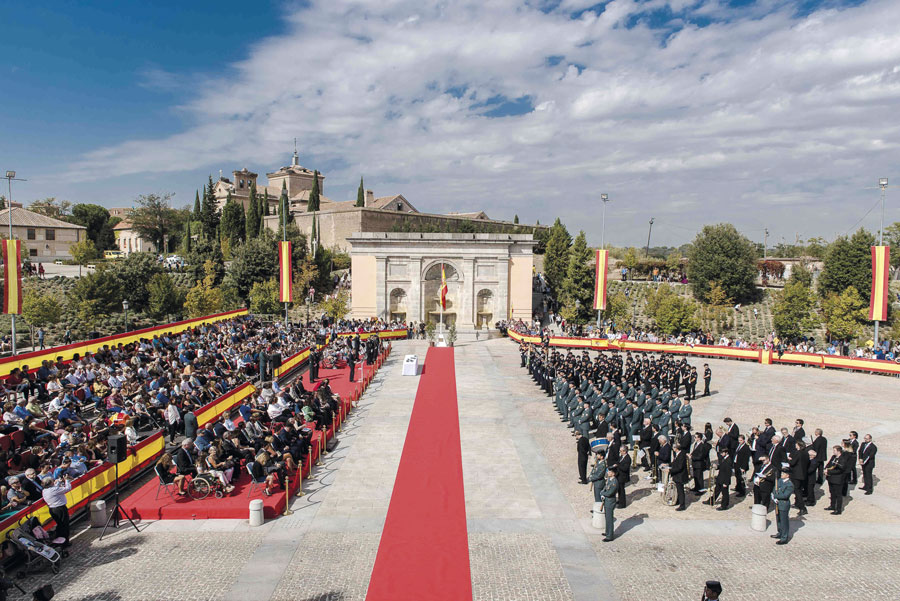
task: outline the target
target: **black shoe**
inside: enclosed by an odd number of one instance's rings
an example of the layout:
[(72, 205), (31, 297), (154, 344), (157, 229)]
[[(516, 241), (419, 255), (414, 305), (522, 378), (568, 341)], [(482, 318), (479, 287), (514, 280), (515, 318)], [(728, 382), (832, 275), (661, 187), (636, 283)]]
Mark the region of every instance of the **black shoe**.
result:
[(804, 515), (808, 514), (808, 511), (804, 508), (799, 511), (799, 515)]
[(777, 539), (781, 538), (779, 534), (774, 534), (769, 536), (771, 537), (769, 538)]
[(874, 493), (871, 491), (867, 491), (863, 494), (868, 495), (870, 495)]
[(836, 511), (832, 511), (831, 514), (834, 515), (840, 515), (841, 512)]
[(725, 511), (729, 508), (727, 507), (721, 507), (721, 506), (717, 508), (717, 511)]
[(776, 542), (776, 545), (784, 545), (788, 544), (788, 540), (780, 540)]
[(687, 509), (684, 507), (680, 507), (676, 508), (676, 511), (684, 511)]
[(581, 484), (586, 484), (589, 482), (585, 480), (579, 480), (577, 481)]
[(826, 511), (834, 511), (834, 507), (832, 506), (828, 506), (823, 509)]
[(745, 497), (746, 495), (746, 493), (738, 493), (734, 496), (741, 498)]
[(604, 542), (611, 542), (615, 539), (606, 537), (601, 540)]

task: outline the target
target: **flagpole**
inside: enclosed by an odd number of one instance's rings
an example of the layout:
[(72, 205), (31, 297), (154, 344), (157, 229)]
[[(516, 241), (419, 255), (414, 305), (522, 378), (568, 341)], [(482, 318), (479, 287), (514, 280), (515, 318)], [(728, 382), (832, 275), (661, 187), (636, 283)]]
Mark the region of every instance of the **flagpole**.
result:
[[(286, 198), (284, 194), (282, 194), (281, 201), (282, 212), (281, 221), (283, 236), (283, 242), (287, 241), (286, 235), (287, 215), (287, 207), (284, 206)], [(284, 302), (285, 318), (285, 332), (286, 334), (289, 326), (288, 307), (288, 302)], [(291, 261), (293, 257), (286, 257), (285, 260)]]
[(444, 271), (445, 268), (442, 262), (442, 282), (441, 287), (440, 310), (440, 333), (439, 340), (443, 343), (444, 339), (443, 332), (443, 322), (444, 300), (446, 293), (443, 288), (446, 286)]

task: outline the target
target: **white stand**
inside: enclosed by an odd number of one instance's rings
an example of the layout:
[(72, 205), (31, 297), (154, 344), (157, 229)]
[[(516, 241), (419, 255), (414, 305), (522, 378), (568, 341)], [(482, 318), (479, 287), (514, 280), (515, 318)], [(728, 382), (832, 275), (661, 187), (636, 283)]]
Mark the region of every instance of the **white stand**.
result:
[(751, 529), (755, 531), (762, 532), (766, 531), (767, 527), (767, 509), (765, 505), (759, 504), (755, 504), (751, 506)]
[(418, 376), (418, 361), (416, 355), (406, 355), (403, 362), (402, 369), (402, 376)]
[(593, 506), (592, 523), (592, 527), (603, 530), (605, 527), (605, 517), (602, 512), (603, 506), (603, 502), (594, 502)]
[(252, 527), (262, 526), (264, 522), (264, 511), (263, 507), (264, 503), (261, 499), (255, 499), (249, 502), (249, 525)]

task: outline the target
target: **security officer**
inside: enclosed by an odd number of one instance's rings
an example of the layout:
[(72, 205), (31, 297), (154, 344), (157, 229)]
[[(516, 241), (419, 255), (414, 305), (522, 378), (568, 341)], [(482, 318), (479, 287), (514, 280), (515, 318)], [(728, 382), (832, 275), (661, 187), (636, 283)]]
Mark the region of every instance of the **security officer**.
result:
[(605, 516), (605, 529), (603, 542), (611, 542), (614, 538), (614, 512), (617, 501), (618, 484), (615, 465), (607, 470), (607, 476), (604, 488), (601, 493), (603, 499)]
[(704, 363), (704, 372), (703, 376), (704, 382), (704, 392), (703, 397), (710, 396), (711, 369), (710, 369), (708, 364)]
[(789, 540), (789, 513), (791, 505), (791, 497), (794, 493), (794, 487), (790, 478), (791, 472), (791, 468), (783, 468), (781, 476), (777, 481), (773, 495), (776, 502), (777, 524), (777, 528), (778, 532), (770, 537), (779, 539), (776, 544), (781, 545), (787, 544)]

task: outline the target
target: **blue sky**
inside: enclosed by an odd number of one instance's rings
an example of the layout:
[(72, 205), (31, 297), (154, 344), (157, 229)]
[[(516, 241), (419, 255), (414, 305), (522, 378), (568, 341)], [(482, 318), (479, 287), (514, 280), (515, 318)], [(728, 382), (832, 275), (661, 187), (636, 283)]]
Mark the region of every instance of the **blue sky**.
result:
[[(888, 1), (684, 0), (529, 0), (434, 2), (423, 0), (311, 0), (307, 2), (217, 3), (6, 2), (0, 48), (3, 92), (0, 96), (0, 170), (13, 169), (30, 181), (16, 185), (13, 198), (27, 202), (47, 196), (126, 207), (139, 192), (174, 192), (176, 205), (189, 203), (208, 175), (245, 166), (263, 174), (288, 162), (294, 136), (300, 139), (301, 164), (326, 172), (326, 195), (339, 200), (353, 197), (360, 174), (378, 195), (401, 192), (423, 211), (485, 210), (491, 217), (549, 222), (558, 216), (599, 242), (598, 193), (610, 193), (607, 239), (616, 244), (641, 244), (649, 217), (655, 217), (654, 240), (669, 245), (689, 240), (702, 222), (730, 220), (754, 239), (767, 226), (775, 239), (842, 234), (878, 199), (872, 187), (881, 175), (900, 180), (895, 112), (900, 95), (900, 51), (895, 34), (871, 24), (900, 22), (900, 3)], [(888, 209), (888, 220), (900, 220), (900, 211)]]

